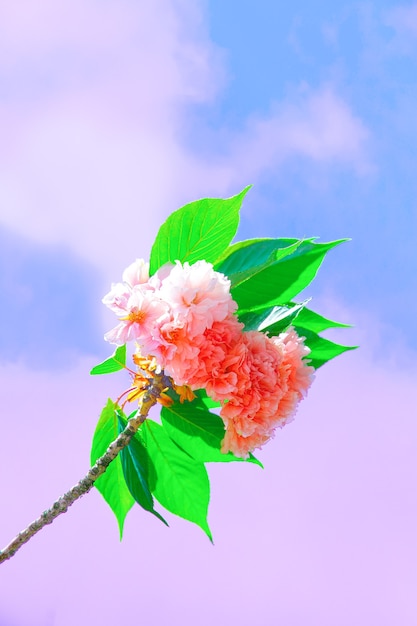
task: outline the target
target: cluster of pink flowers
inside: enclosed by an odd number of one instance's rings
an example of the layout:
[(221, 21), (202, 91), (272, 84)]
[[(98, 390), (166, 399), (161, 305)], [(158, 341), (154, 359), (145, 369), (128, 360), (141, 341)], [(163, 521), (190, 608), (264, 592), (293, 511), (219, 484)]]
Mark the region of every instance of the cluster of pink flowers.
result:
[(221, 452), (232, 451), (236, 456), (247, 457), (250, 451), (260, 446), (273, 436), (276, 427), (281, 427), (292, 419), (299, 401), (304, 397), (312, 381), (314, 370), (303, 359), (310, 352), (293, 329), (274, 338), (257, 331), (245, 332), (234, 314), (237, 307), (230, 294), (230, 281), (222, 274), (215, 271), (210, 263), (203, 261), (165, 266), (150, 278), (149, 267), (141, 258), (128, 267), (123, 274), (123, 282), (114, 284), (102, 301), (119, 317), (119, 324), (104, 336), (107, 341), (121, 345), (133, 339), (138, 343), (142, 354), (154, 356), (162, 369), (178, 386), (187, 385), (193, 390), (205, 389), (209, 396), (221, 404), (220, 414), (225, 424), (226, 432)]

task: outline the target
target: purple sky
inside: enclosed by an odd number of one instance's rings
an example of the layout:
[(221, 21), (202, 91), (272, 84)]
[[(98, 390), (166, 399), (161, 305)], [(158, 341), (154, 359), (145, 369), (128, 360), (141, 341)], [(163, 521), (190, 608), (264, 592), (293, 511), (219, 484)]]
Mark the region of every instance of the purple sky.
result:
[[(319, 82), (309, 79), (289, 85), (284, 96), (266, 107), (255, 106), (236, 121), (221, 111), (234, 79), (230, 66), (233, 50), (215, 43), (210, 2), (60, 2), (18, 2), (0, 6), (0, 287), (4, 295), (0, 344), (1, 435), (0, 484), (3, 505), (0, 528), (2, 546), (86, 472), (92, 434), (102, 406), (124, 386), (124, 376), (90, 378), (87, 371), (110, 350), (100, 339), (114, 321), (99, 301), (132, 259), (147, 255), (159, 224), (171, 210), (202, 195), (231, 195), (250, 182), (256, 185), (243, 206), (243, 236), (290, 236), (293, 222), (285, 208), (271, 208), (270, 185), (284, 183), (287, 164), (299, 164), (298, 176), (307, 190), (296, 218), (314, 225), (314, 236), (326, 228), (347, 228), (343, 215), (330, 209), (333, 178), (349, 187), (372, 189), (381, 178), (381, 139), (351, 98), (339, 65)], [(209, 516), (215, 547), (197, 527), (167, 514), (169, 530), (137, 507), (127, 517), (124, 541), (120, 543), (115, 519), (97, 491), (86, 496), (0, 568), (0, 626), (68, 626), (101, 623), (219, 625), (352, 626), (416, 626), (415, 590), (417, 581), (416, 422), (413, 412), (416, 372), (415, 350), (408, 345), (405, 328), (392, 326), (382, 309), (394, 308), (393, 296), (370, 309), (365, 298), (343, 290), (344, 280), (326, 282), (326, 271), (337, 273), (338, 258), (349, 266), (350, 280), (361, 295), (367, 258), (358, 259), (354, 241), (324, 265), (313, 307), (330, 316), (356, 324), (354, 330), (333, 333), (333, 338), (362, 346), (323, 368), (294, 421), (258, 454), (266, 470), (247, 464), (210, 465), (212, 492)], [(388, 10), (385, 22), (408, 36), (395, 42), (415, 51), (417, 5)], [(352, 207), (352, 230), (341, 235), (370, 234), (357, 207)], [(413, 301), (412, 276), (399, 261), (391, 271), (406, 274), (404, 292)], [(202, 121), (201, 111), (211, 109), (224, 121), (214, 130)], [(322, 25), (327, 38), (338, 38), (331, 12)], [(381, 215), (381, 237), (389, 228), (388, 215)]]

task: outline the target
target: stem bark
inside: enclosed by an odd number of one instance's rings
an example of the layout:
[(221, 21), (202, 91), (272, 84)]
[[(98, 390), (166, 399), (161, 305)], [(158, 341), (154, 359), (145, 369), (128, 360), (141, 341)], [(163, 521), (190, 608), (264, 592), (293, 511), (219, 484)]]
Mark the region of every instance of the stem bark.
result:
[(150, 409), (156, 402), (166, 385), (166, 378), (162, 375), (155, 375), (150, 381), (148, 389), (144, 393), (140, 407), (135, 417), (129, 420), (125, 428), (110, 445), (103, 456), (99, 458), (84, 477), (68, 491), (57, 499), (50, 508), (46, 510), (26, 528), (17, 535), (0, 553), (0, 563), (7, 561), (26, 543), (45, 526), (52, 523), (56, 517), (66, 512), (73, 503), (91, 490), (95, 482), (106, 470), (109, 465), (117, 456), (122, 449), (128, 445), (148, 415)]

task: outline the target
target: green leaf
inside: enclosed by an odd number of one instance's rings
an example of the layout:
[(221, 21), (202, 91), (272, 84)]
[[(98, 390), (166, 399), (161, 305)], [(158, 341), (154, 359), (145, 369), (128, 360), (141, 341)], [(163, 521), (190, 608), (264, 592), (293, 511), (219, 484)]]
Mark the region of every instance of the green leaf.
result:
[(176, 403), (170, 407), (164, 407), (161, 412), (161, 419), (165, 429), (172, 440), (197, 461), (206, 462), (251, 462), (263, 467), (260, 461), (252, 455), (247, 459), (243, 459), (230, 453), (224, 454), (220, 451), (225, 432), (223, 421), (218, 415), (210, 412), (203, 405), (194, 402), (185, 404)]
[(173, 263), (178, 259), (182, 264), (186, 261), (192, 263), (202, 259), (214, 263), (230, 243), (235, 235), (239, 221), (239, 211), (243, 200), (250, 187), (249, 186), (237, 195), (227, 199), (207, 198), (196, 201), (186, 205), (171, 214), (159, 230), (151, 251), (150, 264), (150, 275), (154, 274), (160, 267), (169, 262)]
[[(144, 509), (154, 515), (168, 526), (166, 521), (154, 508), (154, 503), (151, 491), (154, 485), (148, 485), (149, 472), (149, 468), (151, 464), (146, 448), (140, 438), (140, 434), (138, 432), (131, 440), (128, 446), (122, 449), (119, 454), (121, 460), (124, 477), (128, 488), (135, 501)], [(126, 417), (120, 409), (117, 413), (118, 418), (119, 432), (123, 431), (127, 423)]]
[(298, 326), (297, 324), (294, 324), (295, 329), (299, 335), (305, 338), (305, 344), (310, 348), (311, 352), (307, 357), (311, 361), (308, 363), (317, 369), (330, 360), (343, 353), (357, 348), (357, 346), (347, 346), (341, 345), (319, 336), (314, 332)]
[(150, 484), (154, 484), (153, 493), (156, 499), (169, 511), (200, 526), (212, 541), (211, 532), (207, 522), (207, 516), (210, 493), (209, 482), (206, 470), (203, 464), (196, 461), (183, 451), (171, 440), (163, 427), (148, 418), (142, 426), (141, 431), (148, 454), (152, 461), (155, 476), (149, 478)]
[(106, 374), (122, 370), (125, 366), (126, 362), (126, 343), (115, 350), (114, 354), (103, 362), (92, 368), (90, 372), (91, 375), (95, 375)]
[[(227, 275), (231, 282), (232, 286), (237, 286), (249, 278), (255, 273), (277, 261), (295, 252), (304, 240), (284, 238), (277, 239), (265, 238), (260, 239), (254, 239), (238, 242), (228, 247), (220, 259), (216, 263), (215, 269)], [(313, 241), (312, 238), (306, 241)]]
[(299, 312), (297, 319), (297, 324), (303, 328), (309, 330), (319, 333), (330, 328), (347, 328), (352, 327), (348, 324), (341, 323), (328, 319), (313, 311), (305, 307)]
[[(234, 299), (238, 304), (242, 312), (246, 312), (275, 305), (283, 305), (290, 301), (313, 280), (327, 252), (344, 241), (342, 240), (321, 244), (314, 243), (311, 239), (300, 242), (288, 255), (285, 249), (285, 256), (281, 256), (282, 250), (277, 250), (275, 260), (273, 256), (263, 265), (254, 266), (252, 273), (243, 280), (238, 279), (232, 287), (231, 292)], [(223, 263), (219, 269), (223, 272)]]
[[(120, 534), (122, 540), (124, 522), (127, 514), (133, 505), (134, 500), (126, 484), (123, 472), (121, 461), (118, 455), (115, 460), (110, 463), (105, 473), (96, 480), (94, 484), (109, 505), (115, 515), (118, 522)], [(118, 419), (116, 413), (116, 406), (111, 399), (109, 399), (99, 418), (93, 438), (91, 453), (91, 464), (94, 465), (97, 459), (101, 457), (106, 451), (108, 447), (117, 437), (119, 433)]]
[(242, 461), (231, 453), (225, 454), (220, 453), (221, 444), (225, 434), (223, 422), (219, 416), (201, 408), (188, 404), (176, 403), (172, 406), (162, 408), (161, 415), (162, 424), (172, 440), (197, 461), (206, 462), (219, 462)]
[(265, 309), (253, 312), (244, 313), (239, 316), (239, 321), (245, 324), (245, 331), (257, 330), (262, 331), (268, 330), (268, 333), (276, 335), (286, 330), (293, 322), (297, 318), (304, 306), (304, 302), (290, 307), (280, 306), (269, 307)]
[(198, 404), (195, 399), (192, 403), (194, 407), (198, 405), (201, 408), (211, 409), (212, 408), (218, 408), (221, 406), (220, 402), (215, 401), (211, 397), (207, 395), (206, 391), (203, 389), (195, 390), (194, 393), (199, 400)]

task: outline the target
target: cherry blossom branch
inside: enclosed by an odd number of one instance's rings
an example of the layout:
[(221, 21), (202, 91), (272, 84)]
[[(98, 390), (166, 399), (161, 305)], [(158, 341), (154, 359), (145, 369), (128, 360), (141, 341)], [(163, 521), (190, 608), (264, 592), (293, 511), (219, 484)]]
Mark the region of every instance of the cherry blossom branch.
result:
[(140, 408), (134, 417), (128, 420), (127, 426), (109, 446), (104, 455), (98, 459), (85, 476), (79, 482), (63, 495), (56, 500), (50, 508), (45, 511), (25, 529), (18, 534), (0, 553), (0, 563), (9, 559), (28, 541), (45, 526), (52, 523), (60, 514), (65, 513), (74, 502), (92, 489), (96, 480), (104, 473), (109, 465), (117, 456), (122, 449), (127, 446), (148, 415), (149, 411), (166, 388), (166, 378), (162, 373), (154, 375), (142, 397)]

